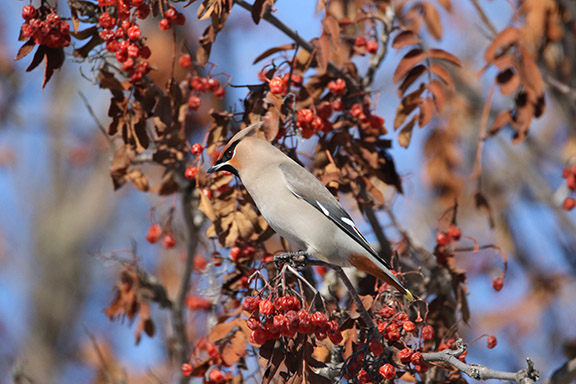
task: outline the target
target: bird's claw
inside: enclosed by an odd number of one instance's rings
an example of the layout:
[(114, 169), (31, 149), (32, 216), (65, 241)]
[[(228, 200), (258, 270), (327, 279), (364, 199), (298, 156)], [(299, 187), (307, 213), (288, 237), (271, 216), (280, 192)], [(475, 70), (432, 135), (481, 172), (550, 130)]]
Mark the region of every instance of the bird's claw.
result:
[(297, 267), (305, 264), (307, 260), (307, 253), (304, 251), (300, 251), (296, 252), (287, 252), (275, 255), (274, 257), (274, 261), (277, 265), (280, 264), (288, 264), (293, 267)]

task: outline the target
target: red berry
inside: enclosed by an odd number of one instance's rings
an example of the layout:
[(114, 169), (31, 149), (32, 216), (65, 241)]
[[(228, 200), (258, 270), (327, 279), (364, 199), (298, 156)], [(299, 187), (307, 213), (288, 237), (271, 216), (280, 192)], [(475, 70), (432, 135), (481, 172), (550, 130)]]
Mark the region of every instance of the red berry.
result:
[(341, 95), (345, 93), (346, 89), (346, 83), (343, 79), (339, 78), (337, 79), (329, 82), (327, 86), (329, 91), (333, 94), (337, 95)]
[(443, 232), (439, 232), (437, 235), (436, 240), (437, 244), (441, 246), (445, 246), (450, 242), (450, 238), (447, 233)]
[(153, 224), (149, 229), (146, 235), (146, 239), (149, 243), (153, 244), (157, 242), (159, 239), (162, 232), (162, 227), (158, 224)]
[(423, 363), (424, 362), (422, 353), (417, 351), (413, 353), (410, 359), (411, 363), (415, 365), (422, 365)]
[(398, 356), (401, 362), (405, 364), (410, 362), (410, 359), (413, 353), (413, 351), (409, 348), (405, 347), (407, 348), (401, 349), (403, 350), (398, 351)]
[(27, 5), (23, 7), (22, 12), (22, 16), (24, 20), (28, 21), (37, 17), (37, 11), (34, 6), (30, 5)]
[(182, 375), (186, 377), (191, 377), (193, 369), (193, 367), (191, 364), (187, 363), (183, 363), (181, 367)]
[(379, 372), (385, 379), (391, 380), (395, 378), (396, 374), (395, 368), (391, 365), (391, 364), (387, 363), (380, 367)]
[(164, 30), (163, 31), (167, 30), (171, 28), (171, 23), (165, 18), (164, 18), (159, 21), (159, 26), (160, 30)]
[(164, 16), (168, 21), (172, 22), (176, 20), (177, 13), (175, 9), (173, 8), (171, 8), (165, 11)]
[(302, 109), (297, 112), (297, 124), (301, 127), (309, 124), (313, 122), (314, 116), (312, 110), (308, 109)]
[(137, 8), (134, 14), (135, 14), (136, 17), (140, 19), (146, 19), (150, 13), (150, 8), (147, 4), (143, 4), (138, 6), (137, 7)]
[(503, 278), (501, 277), (496, 277), (498, 278), (494, 279), (492, 285), (493, 287), (496, 291), (500, 291), (503, 287)]
[(321, 327), (325, 326), (328, 321), (328, 319), (324, 313), (317, 311), (312, 316), (312, 324), (316, 326), (317, 327)]
[(431, 325), (427, 325), (422, 328), (421, 336), (422, 335), (422, 340), (432, 340), (434, 335), (434, 330), (432, 326)]
[(261, 345), (265, 344), (268, 339), (268, 333), (263, 329), (255, 329), (250, 333), (249, 342), (253, 344)]
[(256, 316), (251, 316), (247, 321), (247, 327), (251, 330), (255, 330), (261, 328), (261, 324), (260, 319)]
[(136, 40), (140, 38), (141, 34), (141, 32), (138, 25), (134, 25), (127, 29), (128, 36), (130, 40)]
[(310, 327), (312, 317), (309, 311), (308, 311), (304, 309), (304, 310), (299, 311), (298, 315), (299, 321), (298, 332), (306, 334), (310, 332), (311, 325)]
[(352, 118), (359, 118), (363, 113), (363, 107), (361, 104), (357, 103), (351, 107), (349, 112)]
[(259, 309), (259, 306), (260, 298), (254, 297), (247, 297), (244, 301), (243, 306), (242, 304), (242, 309), (248, 312), (253, 312)]
[(391, 318), (394, 314), (395, 313), (394, 309), (388, 306), (384, 306), (379, 312), (379, 315), (386, 319)]
[(197, 270), (202, 271), (206, 268), (207, 264), (207, 260), (205, 258), (198, 254), (197, 253), (194, 257), (193, 262), (194, 266)]
[(378, 50), (378, 44), (376, 41), (372, 40), (366, 42), (366, 49), (368, 53), (373, 54), (375, 54)]
[(344, 109), (344, 105), (341, 99), (337, 99), (332, 102), (332, 108), (336, 111), (341, 111)]
[(140, 48), (135, 44), (130, 44), (127, 50), (128, 56), (132, 58), (136, 58), (139, 56), (140, 52)]
[(185, 177), (190, 180), (195, 178), (196, 174), (197, 176), (198, 168), (194, 166), (189, 166), (185, 171)]
[(188, 54), (183, 54), (179, 59), (179, 65), (183, 68), (187, 68), (191, 66), (192, 64), (192, 59), (190, 55)]
[(188, 100), (187, 104), (189, 109), (194, 110), (198, 110), (201, 104), (201, 100), (199, 96), (195, 95), (191, 95)]
[(407, 320), (409, 321), (405, 321), (402, 326), (405, 332), (409, 333), (414, 331), (415, 329), (415, 324), (411, 321)]
[[(144, 47), (140, 48), (140, 57), (142, 57), (144, 59), (148, 59), (151, 55), (151, 51), (149, 47), (147, 46), (142, 46)], [(143, 64), (142, 62), (141, 64)]]
[(197, 76), (193, 76), (189, 81), (190, 87), (195, 90), (200, 92), (204, 92), (208, 90), (209, 88), (208, 82), (205, 78)]
[(391, 323), (385, 330), (385, 332), (384, 336), (387, 340), (392, 341), (396, 341), (400, 339), (400, 331), (398, 327), (395, 323)]
[(191, 153), (198, 156), (199, 155), (203, 152), (203, 148), (204, 149), (202, 145), (198, 143), (196, 143), (192, 145), (191, 149)]
[(489, 336), (487, 339), (487, 345), (488, 349), (493, 349), (497, 344), (497, 338), (494, 336)]
[(210, 310), (212, 307), (212, 302), (204, 298), (195, 296), (190, 296), (185, 299), (185, 304), (189, 309), (194, 310), (199, 310), (197, 309), (206, 310)]
[(465, 351), (457, 358), (461, 361), (465, 363), (466, 363), (466, 358), (468, 351)]
[(219, 384), (223, 383), (226, 379), (224, 375), (221, 370), (217, 369), (215, 369), (211, 371), (209, 375), (209, 381), (214, 384)]
[(124, 71), (128, 71), (134, 67), (134, 61), (131, 57), (124, 62), (122, 67)]
[(270, 91), (274, 94), (283, 94), (286, 90), (286, 85), (283, 79), (279, 77), (274, 77), (274, 78), (270, 80), (269, 87), (270, 85)]
[(241, 250), (239, 247), (235, 246), (236, 247), (232, 247), (230, 251), (230, 257), (233, 261), (237, 262), (241, 254)]
[(425, 373), (428, 369), (428, 365), (424, 363), (422, 364), (414, 364), (414, 368), (416, 372), (421, 373)]
[(567, 177), (566, 182), (566, 184), (568, 188), (572, 191), (576, 190), (576, 174), (571, 174)]
[(365, 369), (361, 369), (356, 376), (359, 384), (368, 384), (372, 382), (368, 373)]
[(171, 234), (167, 234), (163, 237), (162, 241), (162, 245), (164, 246), (164, 248), (170, 249), (174, 247), (176, 243), (174, 238)]
[(382, 343), (381, 343), (377, 341), (372, 341), (371, 343), (370, 341), (369, 348), (370, 352), (377, 356), (381, 355), (384, 351), (384, 347), (383, 347)]
[(362, 47), (366, 46), (367, 40), (364, 36), (358, 36), (360, 37), (356, 37), (354, 44), (357, 47)]
[(452, 224), (449, 229), (448, 232), (448, 236), (453, 239), (455, 240), (459, 240), (461, 237), (461, 230), (457, 225), (453, 224)]
[(217, 87), (213, 92), (215, 97), (219, 98), (219, 99), (224, 97), (225, 93), (225, 88), (221, 87)]
[(563, 169), (562, 174), (562, 178), (566, 179), (566, 178), (572, 174), (571, 168), (567, 167), (566, 167), (564, 168)]
[(176, 16), (176, 17), (175, 21), (174, 21), (176, 25), (184, 25), (186, 20), (184, 14), (178, 12)]
[(209, 89), (213, 91), (220, 87), (220, 82), (216, 79), (212, 78), (208, 78), (207, 80)]
[(259, 312), (264, 315), (270, 315), (274, 312), (274, 308), (273, 304), (269, 300), (265, 299), (259, 302)]
[(576, 202), (574, 198), (570, 197), (566, 197), (564, 201), (562, 207), (564, 210), (568, 211), (572, 210), (576, 206)]
[(108, 12), (104, 12), (99, 16), (99, 20), (98, 21), (101, 26), (106, 29), (112, 29), (116, 24), (116, 19), (109, 14)]

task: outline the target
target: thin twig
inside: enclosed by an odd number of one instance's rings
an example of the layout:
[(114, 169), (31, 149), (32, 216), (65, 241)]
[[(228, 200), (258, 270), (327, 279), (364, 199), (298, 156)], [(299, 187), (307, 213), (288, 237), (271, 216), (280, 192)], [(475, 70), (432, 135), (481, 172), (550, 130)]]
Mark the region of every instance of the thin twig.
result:
[(84, 331), (88, 336), (99, 359), (103, 370), (104, 378), (107, 383), (114, 383), (112, 378), (110, 369), (102, 352), (98, 345), (98, 344), (94, 335), (88, 328), (86, 325), (83, 325)]
[(380, 51), (370, 57), (369, 67), (365, 76), (362, 82), (363, 88), (368, 88), (373, 83), (375, 74), (378, 68), (380, 67), (386, 56), (388, 51), (388, 43), (392, 29), (393, 22), (395, 17), (395, 13), (393, 7), (392, 2), (387, 8), (384, 17), (386, 19), (379, 18), (375, 18), (383, 23), (382, 32), (380, 35)]
[(491, 87), (483, 108), (481, 117), (479, 137), (475, 159), (475, 163), (471, 178), (473, 180), (477, 180), (481, 176), (482, 172), (482, 163), (483, 151), (486, 138), (486, 134), (492, 101), (495, 91), (496, 86), (496, 82), (494, 82)]
[(479, 15), (481, 19), (492, 35), (492, 36), (496, 36), (497, 35), (497, 31), (496, 29), (480, 5), (477, 0), (471, 0), (471, 1)]
[(109, 135), (107, 131), (99, 120), (92, 108), (88, 100), (82, 91), (78, 91), (78, 93), (89, 113), (92, 117), (96, 123), (99, 129), (108, 143), (113, 153), (115, 153), (116, 149), (117, 149), (112, 138)]

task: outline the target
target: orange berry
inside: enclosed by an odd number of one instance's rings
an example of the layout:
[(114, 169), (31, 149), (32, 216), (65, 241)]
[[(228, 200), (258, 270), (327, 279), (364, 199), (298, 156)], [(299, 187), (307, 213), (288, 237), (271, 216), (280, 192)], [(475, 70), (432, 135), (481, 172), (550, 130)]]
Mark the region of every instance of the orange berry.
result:
[(153, 244), (157, 242), (159, 239), (162, 232), (162, 227), (158, 224), (153, 224), (149, 229), (146, 235), (146, 239), (149, 243)]

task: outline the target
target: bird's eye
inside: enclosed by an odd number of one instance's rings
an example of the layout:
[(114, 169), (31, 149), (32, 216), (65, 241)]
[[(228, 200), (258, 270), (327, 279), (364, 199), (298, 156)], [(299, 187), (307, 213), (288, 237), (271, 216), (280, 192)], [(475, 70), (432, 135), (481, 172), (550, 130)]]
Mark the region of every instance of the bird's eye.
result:
[(235, 152), (231, 149), (228, 149), (226, 153), (226, 157), (231, 158), (232, 158), (232, 157), (234, 153)]

